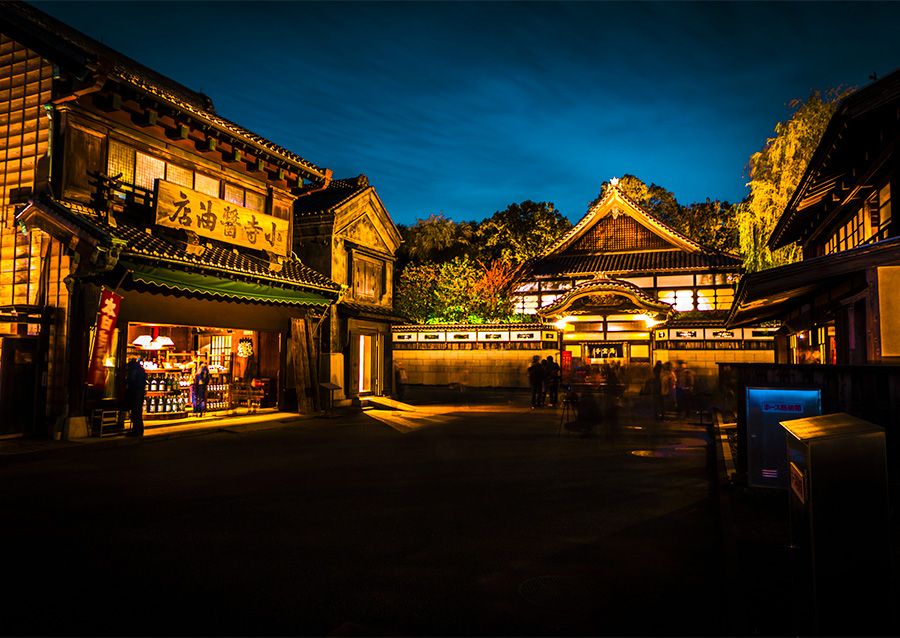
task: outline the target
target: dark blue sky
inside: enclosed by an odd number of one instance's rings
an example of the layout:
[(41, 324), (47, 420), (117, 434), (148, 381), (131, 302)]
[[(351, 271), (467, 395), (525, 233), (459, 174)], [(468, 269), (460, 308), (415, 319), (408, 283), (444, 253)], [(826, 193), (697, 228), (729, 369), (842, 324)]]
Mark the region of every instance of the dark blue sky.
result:
[(544, 3), (154, 2), (34, 2), (36, 6), (114, 48), (212, 98), (219, 113), (335, 172), (336, 178), (367, 174), (396, 222), (406, 224), (440, 211), (457, 220), (480, 219), (524, 199), (551, 201), (573, 221), (581, 217), (605, 178), (631, 173), (672, 190), (682, 204), (711, 197), (736, 201), (746, 196), (746, 161), (771, 135), (776, 122), (789, 116), (788, 102), (818, 88), (865, 85), (873, 71), (882, 76), (900, 67), (900, 3), (610, 3), (602, 2)]

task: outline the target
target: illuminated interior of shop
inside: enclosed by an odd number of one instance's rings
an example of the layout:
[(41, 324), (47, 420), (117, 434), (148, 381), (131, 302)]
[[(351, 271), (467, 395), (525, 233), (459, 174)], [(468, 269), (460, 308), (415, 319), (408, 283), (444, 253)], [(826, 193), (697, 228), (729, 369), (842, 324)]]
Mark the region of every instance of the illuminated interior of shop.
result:
[(269, 380), (256, 378), (258, 367), (256, 362), (259, 345), (259, 333), (252, 330), (213, 328), (142, 323), (130, 323), (128, 327), (128, 358), (137, 357), (148, 374), (144, 408), (145, 418), (179, 418), (189, 414), (202, 415), (227, 411), (242, 405), (251, 408), (259, 407)]

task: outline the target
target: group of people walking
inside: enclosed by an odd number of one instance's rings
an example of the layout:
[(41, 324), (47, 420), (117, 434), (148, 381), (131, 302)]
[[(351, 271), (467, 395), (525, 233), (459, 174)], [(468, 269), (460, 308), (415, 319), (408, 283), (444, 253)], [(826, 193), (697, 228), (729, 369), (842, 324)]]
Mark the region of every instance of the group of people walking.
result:
[(555, 407), (558, 403), (558, 397), (561, 374), (561, 367), (554, 361), (551, 355), (542, 360), (539, 355), (534, 355), (531, 364), (527, 370), (529, 383), (532, 392), (531, 405), (532, 409), (545, 407), (549, 403), (549, 407)]
[(663, 420), (667, 411), (674, 411), (677, 418), (686, 417), (690, 414), (693, 408), (694, 374), (683, 360), (678, 360), (674, 365), (670, 362), (657, 361), (653, 368), (653, 376), (651, 380), (651, 393), (654, 399), (654, 407), (655, 419)]

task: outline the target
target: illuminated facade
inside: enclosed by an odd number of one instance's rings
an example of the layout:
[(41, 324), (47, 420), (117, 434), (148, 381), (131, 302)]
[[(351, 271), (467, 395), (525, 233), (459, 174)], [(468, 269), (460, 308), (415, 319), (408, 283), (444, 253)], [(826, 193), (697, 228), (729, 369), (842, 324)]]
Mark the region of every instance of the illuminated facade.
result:
[(390, 331), (391, 325), (403, 321), (393, 315), (393, 295), (394, 255), (401, 242), (401, 236), (372, 185), (363, 174), (357, 178), (333, 181), (329, 188), (299, 199), (295, 203), (295, 244), (306, 263), (347, 288), (340, 302), (332, 307), (321, 331), (321, 351), (329, 353), (323, 377), (342, 389), (334, 391), (333, 399), (339, 400), (372, 394), (389, 393), (393, 387)]
[(622, 192), (614, 178), (602, 200), (595, 204), (572, 230), (525, 267), (518, 290), (517, 312), (536, 315), (561, 329), (565, 364), (570, 356), (572, 371), (595, 376), (599, 365), (614, 362), (651, 366), (657, 360), (687, 360), (699, 376), (715, 377), (717, 361), (771, 361), (773, 342), (770, 329), (757, 326), (726, 330), (725, 323), (742, 270), (739, 257), (709, 249), (676, 232), (645, 211)]
[(803, 261), (749, 275), (741, 282), (728, 324), (736, 328), (759, 320), (778, 319), (784, 323), (778, 338), (777, 359), (779, 363), (858, 364), (900, 362), (900, 228), (892, 211), (892, 193), (900, 192), (900, 174), (894, 141), (900, 134), (900, 71), (842, 98), (796, 190), (768, 241), (771, 249), (798, 243), (802, 247)]
[[(118, 372), (127, 356), (143, 357), (154, 389), (148, 393), (147, 416), (170, 418), (186, 415), (191, 405), (190, 377), (201, 362), (209, 365), (218, 394), (208, 396), (209, 405), (224, 409), (239, 400), (283, 408), (313, 409), (318, 385), (315, 328), (338, 297), (340, 286), (295, 257), (294, 201), (329, 186), (331, 173), (218, 115), (209, 98), (132, 61), (23, 3), (0, 1), (0, 334), (0, 434), (59, 432), (120, 393)], [(90, 364), (100, 351), (99, 369)]]

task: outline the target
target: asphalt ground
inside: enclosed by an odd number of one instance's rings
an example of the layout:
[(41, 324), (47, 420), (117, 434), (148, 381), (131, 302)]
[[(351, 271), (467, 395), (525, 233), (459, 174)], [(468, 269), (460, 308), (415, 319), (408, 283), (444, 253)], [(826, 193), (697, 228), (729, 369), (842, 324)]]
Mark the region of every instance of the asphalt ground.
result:
[(688, 421), (655, 422), (643, 397), (633, 397), (587, 439), (560, 429), (562, 409), (529, 410), (527, 392), (409, 388), (408, 400), (418, 411), (344, 411), (331, 418), (273, 418), (242, 426), (187, 430), (180, 435), (103, 441), (0, 456), (0, 489), (4, 586), (0, 632), (4, 635), (524, 635), (792, 635), (782, 551), (784, 523), (776, 507), (724, 492), (710, 473), (707, 428)]

